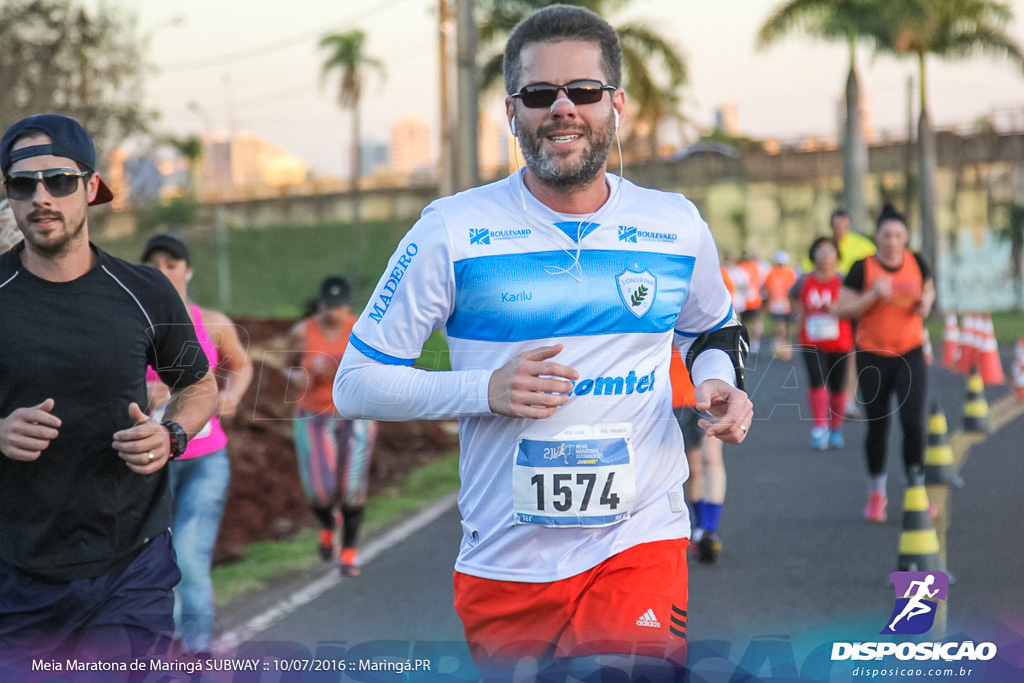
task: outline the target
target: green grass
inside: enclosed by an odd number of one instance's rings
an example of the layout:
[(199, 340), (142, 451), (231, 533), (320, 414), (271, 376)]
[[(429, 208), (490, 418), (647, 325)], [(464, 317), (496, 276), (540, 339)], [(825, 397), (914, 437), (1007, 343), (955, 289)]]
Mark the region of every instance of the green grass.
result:
[[(279, 542), (271, 541), (255, 543), (247, 547), (242, 560), (228, 565), (215, 567), (211, 573), (217, 605), (224, 605), (238, 599), (248, 592), (264, 589), (272, 580), (285, 574), (308, 569), (321, 562), (317, 553), (317, 532), (313, 529), (303, 529), (291, 539)], [(368, 501), (362, 532), (364, 537), (379, 531), (455, 491), (459, 487), (458, 454), (453, 453), (414, 470), (401, 482), (382, 491)]]
[[(385, 269), (396, 246), (415, 219), (363, 223), (365, 252), (357, 258), (350, 248), (351, 228), (349, 224), (337, 223), (308, 226), (277, 226), (254, 229), (232, 227), (227, 230), (231, 295), (230, 305), (221, 305), (218, 289), (218, 253), (214, 230), (191, 229), (182, 235), (188, 245), (195, 274), (188, 294), (198, 303), (232, 315), (293, 319), (300, 317), (307, 301), (316, 296), (321, 279), (329, 273), (344, 274), (355, 286), (353, 310), (357, 314), (362, 311), (366, 298)], [(450, 366), (447, 347), (441, 334), (435, 332), (426, 342), (416, 366), (431, 370), (449, 370)], [(100, 245), (114, 255), (132, 262), (137, 262), (149, 233), (113, 240), (104, 240)]]
[[(190, 295), (197, 303), (234, 315), (287, 318), (298, 318), (307, 301), (316, 296), (320, 279), (329, 274), (345, 275), (354, 286), (353, 310), (361, 311), (369, 294), (383, 272), (393, 251), (415, 219), (389, 221), (369, 221), (361, 225), (361, 254), (353, 249), (351, 224), (342, 223), (296, 226), (283, 225), (257, 228), (228, 227), (227, 232), (227, 259), (230, 276), (230, 304), (220, 298), (218, 250), (215, 232), (212, 228), (192, 229), (181, 233), (190, 249), (195, 276), (190, 285)], [(100, 246), (114, 255), (136, 263), (149, 233), (141, 233), (130, 237), (101, 241)]]
[[(196, 273), (189, 293), (195, 301), (229, 314), (293, 319), (299, 317), (306, 302), (316, 295), (319, 282), (325, 274), (338, 273), (347, 276), (355, 285), (354, 311), (361, 311), (373, 287), (386, 268), (390, 256), (416, 218), (366, 222), (361, 227), (362, 254), (354, 252), (351, 225), (344, 223), (313, 225), (282, 225), (256, 228), (230, 227), (227, 231), (231, 300), (227, 306), (219, 299), (218, 251), (213, 228), (191, 229), (183, 234), (190, 248)], [(1024, 335), (1024, 311), (1007, 311), (992, 314), (998, 343), (1011, 345)], [(119, 239), (101, 241), (101, 246), (115, 255), (133, 262), (137, 260), (148, 233)], [(439, 335), (435, 335), (425, 348), (418, 365), (428, 369), (448, 369), (447, 352)], [(933, 345), (943, 339), (943, 318), (936, 313), (927, 324)]]
[(451, 370), (449, 350), (441, 332), (435, 331), (427, 340), (423, 346), (420, 358), (415, 361), (414, 366), (428, 370)]
[[(1020, 338), (1024, 338), (1024, 311), (1005, 311), (991, 313), (995, 334), (998, 344), (1002, 346), (1014, 346)], [(941, 355), (941, 347), (944, 337), (944, 316), (936, 314), (929, 319), (926, 324), (935, 354)], [(962, 325), (962, 316), (958, 316), (958, 323)]]

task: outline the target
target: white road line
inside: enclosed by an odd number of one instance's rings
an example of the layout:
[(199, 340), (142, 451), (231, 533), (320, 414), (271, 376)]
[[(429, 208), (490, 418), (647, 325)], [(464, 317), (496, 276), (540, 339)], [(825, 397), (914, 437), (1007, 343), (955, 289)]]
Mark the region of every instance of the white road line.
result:
[[(343, 580), (337, 567), (332, 566), (324, 575), (279, 601), (263, 612), (251, 618), (240, 626), (225, 633), (218, 639), (215, 650), (221, 652), (233, 649), (274, 624), (300, 607), (312, 601), (327, 591), (340, 584)], [(456, 504), (457, 494), (453, 493), (393, 528), (359, 550), (362, 564), (366, 565), (383, 552), (405, 540), (452, 508)]]

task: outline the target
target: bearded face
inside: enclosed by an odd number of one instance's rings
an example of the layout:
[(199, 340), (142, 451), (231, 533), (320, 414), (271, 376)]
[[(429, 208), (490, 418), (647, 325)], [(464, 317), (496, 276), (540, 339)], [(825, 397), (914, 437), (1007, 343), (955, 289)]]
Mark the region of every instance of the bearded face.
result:
[[(581, 118), (543, 123), (535, 129), (520, 129), (518, 139), (527, 165), (540, 182), (554, 189), (571, 192), (585, 187), (594, 181), (604, 167), (609, 156), (615, 133), (613, 115), (610, 111), (608, 117), (592, 126)], [(558, 144), (581, 138), (585, 144), (577, 144), (569, 149), (561, 149)]]

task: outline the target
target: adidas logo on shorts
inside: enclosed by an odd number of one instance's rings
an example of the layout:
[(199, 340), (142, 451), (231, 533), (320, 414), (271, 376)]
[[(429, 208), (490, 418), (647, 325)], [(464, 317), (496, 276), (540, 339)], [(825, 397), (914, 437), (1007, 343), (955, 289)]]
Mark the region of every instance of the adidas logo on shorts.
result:
[(661, 624), (657, 619), (652, 609), (648, 609), (635, 623), (639, 626), (654, 628), (660, 628)]

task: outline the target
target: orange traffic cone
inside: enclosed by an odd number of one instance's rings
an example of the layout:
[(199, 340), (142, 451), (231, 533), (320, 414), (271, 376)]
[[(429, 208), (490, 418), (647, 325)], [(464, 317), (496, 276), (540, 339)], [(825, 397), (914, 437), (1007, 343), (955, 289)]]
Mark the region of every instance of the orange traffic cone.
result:
[(1018, 339), (1015, 351), (1013, 374), (1014, 382), (1016, 389), (1016, 396), (1018, 401), (1024, 402), (1024, 337)]
[(976, 342), (977, 336), (977, 317), (973, 314), (964, 314), (959, 340), (959, 355), (956, 367), (956, 371), (961, 374), (968, 375), (972, 373), (977, 364)]
[(957, 323), (957, 316), (955, 312), (951, 312), (946, 315), (945, 322), (945, 328), (943, 340), (942, 363), (942, 367), (951, 370), (956, 368), (958, 357), (958, 345), (960, 333)]
[(997, 344), (994, 334), (994, 328), (989, 314), (981, 317), (981, 342), (979, 346), (980, 353), (979, 368), (984, 384), (989, 386), (1005, 384), (1005, 377), (1002, 367)]

